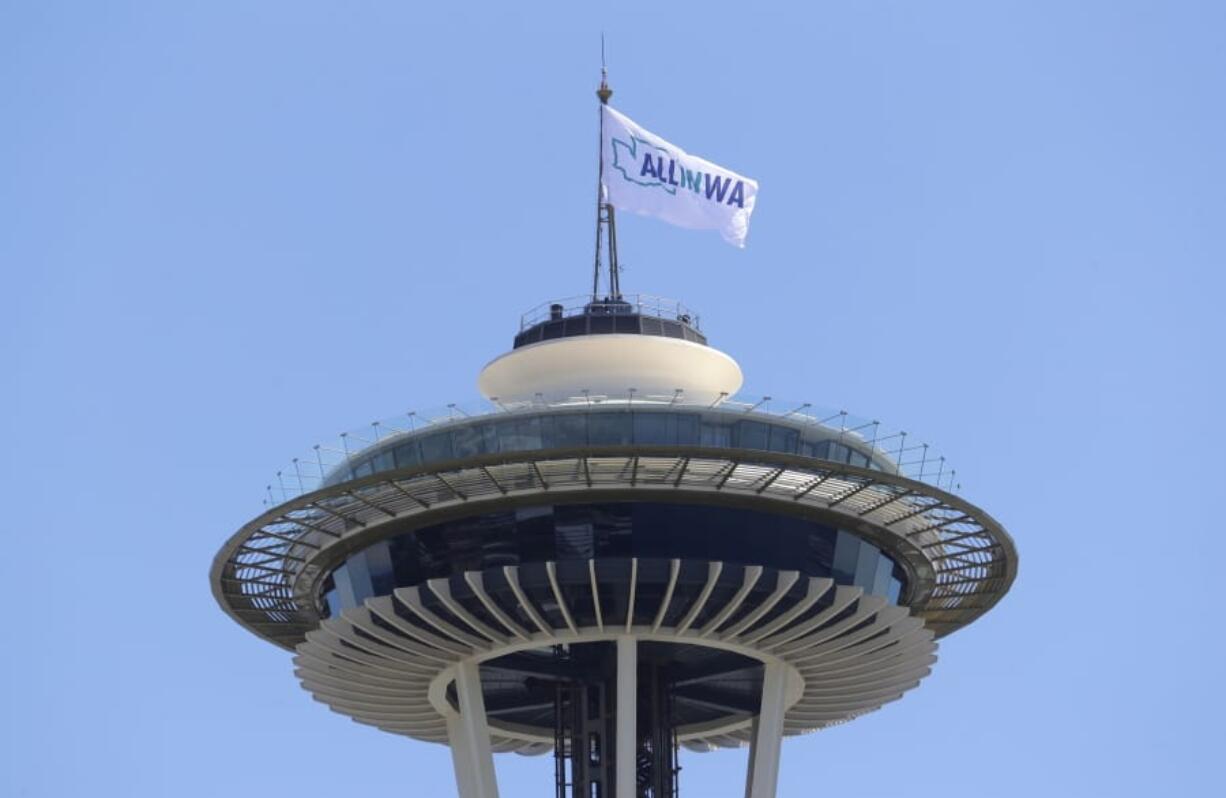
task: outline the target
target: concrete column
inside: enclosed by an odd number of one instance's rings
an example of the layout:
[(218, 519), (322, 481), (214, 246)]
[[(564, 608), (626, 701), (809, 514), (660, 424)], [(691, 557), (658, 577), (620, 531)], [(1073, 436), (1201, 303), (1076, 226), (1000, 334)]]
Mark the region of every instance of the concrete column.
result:
[(750, 755), (747, 798), (775, 798), (776, 793), (783, 732), (786, 697), (787, 672), (782, 662), (764, 665), (763, 685), (760, 714), (756, 720)]
[(637, 639), (629, 635), (617, 637), (616, 678), (616, 703), (615, 798), (635, 798), (636, 787), (637, 719)]
[(457, 788), (460, 798), (497, 798), (498, 794), (489, 733), (479, 675), (479, 666), (473, 661), (463, 661), (457, 667), (456, 682), (460, 713), (458, 717), (448, 721), (448, 730), (457, 782)]

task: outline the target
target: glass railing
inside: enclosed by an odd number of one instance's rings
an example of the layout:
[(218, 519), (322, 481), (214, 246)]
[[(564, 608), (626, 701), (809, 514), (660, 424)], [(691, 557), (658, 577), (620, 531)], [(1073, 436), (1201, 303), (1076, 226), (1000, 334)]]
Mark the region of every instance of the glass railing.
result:
[[(564, 401), (509, 404), (481, 401), (449, 404), (440, 409), (410, 411), (339, 434), (292, 459), (265, 488), (264, 504), (273, 506), (330, 484), (385, 470), (482, 454), (571, 446), (622, 444), (677, 444), (791, 453), (887, 471), (955, 493), (960, 487), (955, 469), (934, 448), (914, 435), (872, 419), (805, 403), (739, 396), (714, 404), (689, 403), (680, 391), (668, 397), (630, 393), (618, 397), (581, 393)], [(502, 423), (565, 416), (589, 417), (580, 424), (569, 423), (555, 436)], [(680, 420), (670, 426), (651, 422), (664, 411)], [(631, 419), (612, 425), (608, 421), (627, 416)]]

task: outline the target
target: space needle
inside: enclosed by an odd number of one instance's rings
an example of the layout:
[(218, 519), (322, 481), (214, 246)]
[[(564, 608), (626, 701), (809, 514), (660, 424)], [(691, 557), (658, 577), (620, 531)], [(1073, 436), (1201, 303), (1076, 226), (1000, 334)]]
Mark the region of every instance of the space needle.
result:
[[(747, 748), (746, 798), (774, 797), (784, 738), (818, 731), (879, 709), (917, 687), (935, 664), (938, 640), (974, 622), (1004, 596), (1017, 572), (1017, 550), (1000, 523), (959, 494), (954, 470), (927, 444), (876, 421), (806, 403), (740, 396), (741, 365), (712, 343), (698, 314), (674, 300), (621, 293), (614, 209), (601, 184), (592, 293), (545, 303), (521, 317), (509, 350), (487, 363), (476, 381), (484, 402), (402, 414), (313, 447), (281, 471), (266, 490), (265, 510), (228, 539), (213, 561), (209, 581), (220, 608), (254, 635), (292, 652), (295, 675), (316, 700), (359, 723), (451, 749), (459, 798), (495, 798), (494, 753), (553, 756), (556, 798), (665, 798), (680, 794), (678, 749)], [(658, 178), (689, 179), (685, 160), (645, 135), (628, 144)], [(612, 93), (603, 79), (597, 96), (606, 107)]]

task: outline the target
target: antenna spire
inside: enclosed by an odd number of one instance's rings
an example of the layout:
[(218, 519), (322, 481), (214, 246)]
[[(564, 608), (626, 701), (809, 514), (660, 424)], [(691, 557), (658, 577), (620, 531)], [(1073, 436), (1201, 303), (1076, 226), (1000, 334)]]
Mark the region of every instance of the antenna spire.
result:
[(601, 81), (600, 86), (596, 93), (602, 104), (607, 105), (613, 93), (607, 83), (607, 68), (605, 60), (605, 41), (603, 31), (601, 37)]
[(593, 302), (599, 301), (599, 282), (601, 267), (602, 234), (607, 230), (609, 282), (609, 299), (616, 300), (621, 299), (613, 206), (605, 201), (603, 181), (604, 131), (604, 119), (605, 111), (603, 106), (607, 106), (613, 92), (608, 85), (604, 35), (602, 31), (601, 38), (601, 83), (596, 93), (601, 103), (600, 116), (600, 137), (598, 171), (597, 214), (597, 222), (592, 297)]

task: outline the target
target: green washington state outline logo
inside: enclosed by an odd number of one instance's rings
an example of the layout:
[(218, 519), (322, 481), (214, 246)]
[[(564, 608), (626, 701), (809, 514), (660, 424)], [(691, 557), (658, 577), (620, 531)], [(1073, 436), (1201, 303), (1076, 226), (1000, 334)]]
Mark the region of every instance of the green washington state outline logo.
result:
[[(640, 186), (661, 188), (670, 195), (676, 196), (678, 187), (682, 187), (711, 202), (744, 208), (745, 196), (744, 181), (725, 175), (712, 174), (686, 168), (666, 149), (638, 137), (630, 136), (630, 144), (616, 138), (611, 139), (613, 154), (613, 168), (622, 174), (624, 180)], [(643, 145), (641, 166), (639, 162), (639, 144)]]
[[(618, 170), (626, 181), (642, 186), (663, 188), (668, 194), (675, 195), (676, 187), (659, 181), (658, 179), (644, 180), (636, 179), (643, 175), (633, 176), (627, 172), (620, 156), (621, 150), (625, 150), (633, 172), (638, 170), (638, 143), (662, 153), (671, 163), (672, 157), (668, 150), (652, 145), (648, 141), (632, 136), (629, 144), (616, 138), (611, 139), (614, 158), (613, 167)], [(646, 174), (657, 177), (653, 171), (648, 170)], [(645, 161), (651, 158), (650, 153), (645, 153)]]

